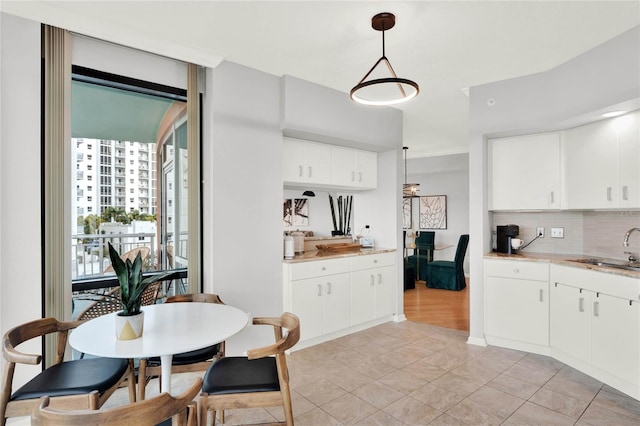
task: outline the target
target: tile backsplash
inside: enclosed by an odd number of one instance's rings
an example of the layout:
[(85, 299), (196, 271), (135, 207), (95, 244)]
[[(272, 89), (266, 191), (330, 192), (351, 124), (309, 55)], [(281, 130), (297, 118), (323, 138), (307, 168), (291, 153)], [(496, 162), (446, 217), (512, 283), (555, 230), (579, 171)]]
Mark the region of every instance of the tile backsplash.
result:
[[(559, 212), (492, 212), (492, 232), (499, 225), (515, 224), (519, 226), (520, 233), (519, 237), (527, 243), (535, 237), (537, 227), (545, 227), (545, 236), (534, 241), (524, 250), (525, 252), (546, 253), (577, 254), (618, 259), (625, 259), (629, 256), (623, 252), (630, 251), (640, 255), (640, 232), (634, 232), (629, 240), (629, 247), (623, 247), (622, 242), (626, 231), (631, 228), (640, 226), (640, 211), (563, 211)], [(551, 227), (564, 228), (564, 238), (551, 238)]]

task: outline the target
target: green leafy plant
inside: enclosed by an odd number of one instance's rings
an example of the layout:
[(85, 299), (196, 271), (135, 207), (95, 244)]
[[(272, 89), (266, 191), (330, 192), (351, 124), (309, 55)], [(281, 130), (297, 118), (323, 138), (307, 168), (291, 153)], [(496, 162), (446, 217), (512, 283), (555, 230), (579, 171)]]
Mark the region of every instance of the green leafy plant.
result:
[(139, 252), (132, 263), (130, 259), (123, 261), (115, 248), (108, 242), (109, 254), (112, 266), (118, 279), (120, 287), (120, 301), (122, 309), (121, 316), (130, 316), (138, 314), (141, 312), (142, 295), (148, 286), (172, 274), (174, 271), (167, 271), (156, 274), (143, 279), (143, 260)]

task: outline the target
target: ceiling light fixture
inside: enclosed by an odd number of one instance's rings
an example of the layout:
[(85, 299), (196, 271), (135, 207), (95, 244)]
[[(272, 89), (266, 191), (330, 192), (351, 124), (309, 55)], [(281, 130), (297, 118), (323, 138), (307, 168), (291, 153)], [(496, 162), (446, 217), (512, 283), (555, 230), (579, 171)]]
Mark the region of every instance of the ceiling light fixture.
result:
[[(416, 96), (419, 92), (419, 86), (414, 81), (402, 78), (398, 78), (393, 68), (385, 55), (385, 31), (394, 27), (395, 23), (395, 15), (387, 12), (376, 14), (371, 20), (373, 29), (382, 32), (382, 55), (374, 65), (360, 81), (356, 86), (351, 89), (350, 94), (351, 99), (359, 103), (378, 106), (385, 105), (393, 105), (408, 101)], [(392, 77), (380, 78), (365, 81), (377, 67), (382, 61), (384, 61)]]
[(419, 190), (419, 183), (407, 183), (407, 153), (408, 147), (403, 146), (404, 158), (405, 167), (404, 168), (404, 172), (405, 178), (404, 176), (403, 193), (403, 198), (409, 198), (416, 197)]
[(616, 111), (612, 111), (608, 112), (602, 114), (602, 117), (607, 118), (615, 117), (621, 115), (625, 114), (628, 111), (617, 110)]

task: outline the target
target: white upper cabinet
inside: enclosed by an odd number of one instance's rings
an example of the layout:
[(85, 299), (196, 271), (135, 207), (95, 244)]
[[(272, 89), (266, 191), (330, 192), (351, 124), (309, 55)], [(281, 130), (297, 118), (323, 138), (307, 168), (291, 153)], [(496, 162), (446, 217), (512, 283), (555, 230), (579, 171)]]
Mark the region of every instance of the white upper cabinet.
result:
[(622, 116), (567, 130), (565, 140), (565, 167), (566, 209), (640, 208), (640, 127), (639, 122), (640, 110)]
[(555, 210), (561, 208), (561, 149), (559, 133), (547, 133), (489, 140), (489, 210)]
[(347, 187), (358, 189), (374, 189), (377, 185), (377, 153), (341, 147), (331, 146), (331, 183), (338, 186)]
[(283, 142), (283, 164), (282, 166), (284, 183), (325, 184), (327, 185), (331, 183), (331, 149), (329, 145), (285, 138)]

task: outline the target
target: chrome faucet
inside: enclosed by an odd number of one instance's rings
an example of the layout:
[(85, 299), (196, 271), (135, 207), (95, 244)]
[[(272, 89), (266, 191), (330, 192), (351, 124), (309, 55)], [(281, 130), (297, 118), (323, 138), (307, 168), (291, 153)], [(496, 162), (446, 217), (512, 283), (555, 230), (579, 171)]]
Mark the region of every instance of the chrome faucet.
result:
[(629, 245), (629, 240), (628, 242), (630, 235), (635, 231), (639, 231), (640, 233), (640, 228), (635, 227), (637, 228), (632, 228), (628, 230), (625, 234), (623, 242), (623, 246), (626, 247), (630, 246)]

